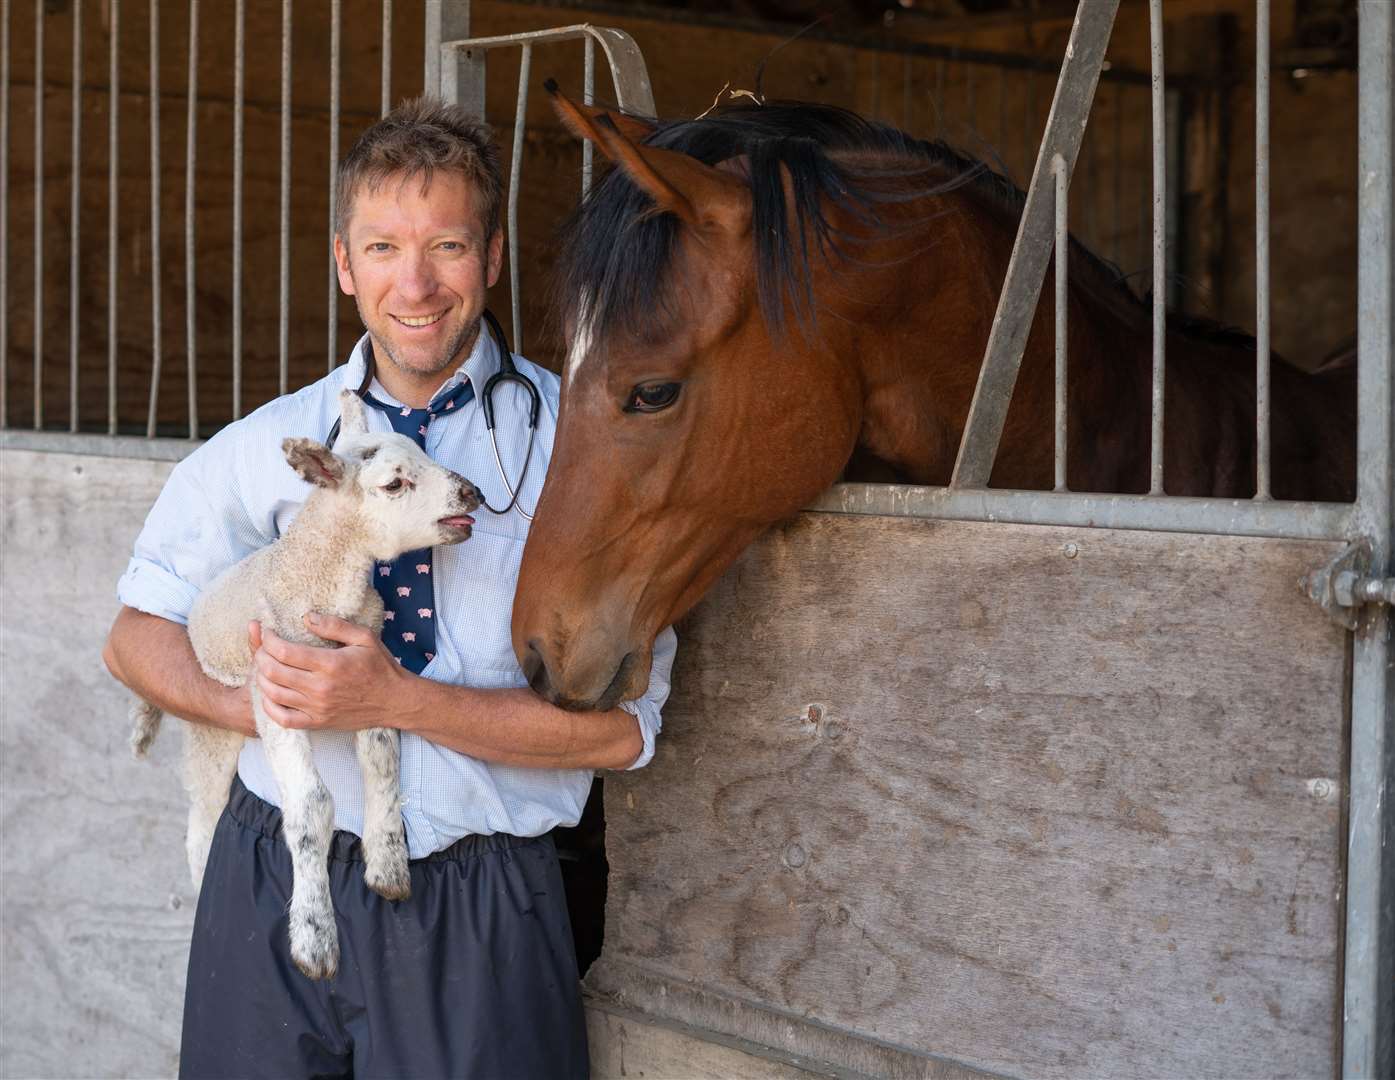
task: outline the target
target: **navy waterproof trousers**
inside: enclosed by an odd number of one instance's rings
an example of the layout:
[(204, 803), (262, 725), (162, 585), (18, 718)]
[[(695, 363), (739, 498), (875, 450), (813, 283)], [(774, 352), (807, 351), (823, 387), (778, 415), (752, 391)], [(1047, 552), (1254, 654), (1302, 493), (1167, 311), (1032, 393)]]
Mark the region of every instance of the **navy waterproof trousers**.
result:
[(330, 879), (341, 948), (339, 973), (331, 980), (311, 981), (289, 959), (286, 913), (293, 881), (290, 856), (281, 835), (281, 812), (234, 782), (231, 800), (217, 827), (196, 913), (186, 993), (180, 1072), (184, 1079), (320, 1077), (467, 1078), (471, 1080), (586, 1077), (588, 1070), (585, 1028), (562, 880), (551, 837), (472, 836), (410, 865), (412, 897), (390, 903), (365, 888), (359, 838), (337, 831), (330, 850)]

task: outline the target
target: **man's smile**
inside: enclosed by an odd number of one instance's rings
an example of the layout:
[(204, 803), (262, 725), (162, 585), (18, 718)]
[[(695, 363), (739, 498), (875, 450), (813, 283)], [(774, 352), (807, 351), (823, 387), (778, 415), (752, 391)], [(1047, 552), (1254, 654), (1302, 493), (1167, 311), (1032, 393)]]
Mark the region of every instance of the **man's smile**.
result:
[(450, 308), (447, 308), (433, 314), (414, 316), (399, 315), (395, 314), (391, 315), (394, 320), (406, 327), (424, 327), (436, 323), (446, 315)]

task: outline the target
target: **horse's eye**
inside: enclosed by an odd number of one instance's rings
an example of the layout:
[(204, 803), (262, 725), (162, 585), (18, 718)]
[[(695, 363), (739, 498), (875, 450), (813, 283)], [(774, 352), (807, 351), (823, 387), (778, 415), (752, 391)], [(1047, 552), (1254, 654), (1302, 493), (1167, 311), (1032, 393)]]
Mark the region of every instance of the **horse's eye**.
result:
[(628, 402), (625, 408), (625, 412), (656, 412), (668, 407), (677, 399), (681, 387), (681, 383), (672, 382), (668, 383), (654, 383), (638, 385), (631, 390)]
[(390, 494), (394, 494), (401, 490), (404, 485), (404, 481), (399, 477), (392, 480), (383, 486), (382, 490)]

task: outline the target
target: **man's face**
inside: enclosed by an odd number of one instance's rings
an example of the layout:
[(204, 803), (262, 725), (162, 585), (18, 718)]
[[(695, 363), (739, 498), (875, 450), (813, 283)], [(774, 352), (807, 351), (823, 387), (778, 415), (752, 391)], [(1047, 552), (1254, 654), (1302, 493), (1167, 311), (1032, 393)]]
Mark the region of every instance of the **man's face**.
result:
[(341, 289), (353, 297), (380, 361), (385, 359), (407, 383), (431, 393), (446, 374), (461, 363), (476, 339), (487, 288), (497, 282), (502, 258), (502, 234), (485, 235), (474, 189), (460, 176), (437, 173), (424, 190), (419, 177), (391, 178), (374, 191), (363, 190), (355, 197), (345, 236), (335, 236), (335, 252)]

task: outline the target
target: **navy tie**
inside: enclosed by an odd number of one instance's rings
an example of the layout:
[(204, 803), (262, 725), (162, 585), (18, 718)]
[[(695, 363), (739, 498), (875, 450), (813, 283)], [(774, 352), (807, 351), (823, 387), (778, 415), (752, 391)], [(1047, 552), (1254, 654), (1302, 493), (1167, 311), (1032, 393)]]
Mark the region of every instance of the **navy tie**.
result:
[[(408, 670), (419, 674), (435, 656), (435, 616), (432, 549), (428, 548), (405, 553), (391, 563), (379, 563), (375, 566), (374, 583), (385, 604), (385, 620), (381, 636), (392, 655)], [(366, 393), (363, 400), (385, 412), (396, 431), (411, 438), (424, 449), (428, 426), (432, 420), (448, 415), (471, 401), (474, 395), (471, 383), (466, 379), (422, 409), (384, 404)]]

